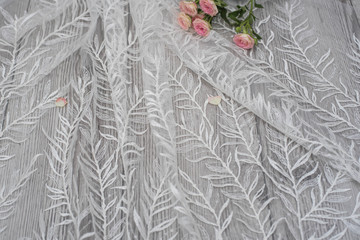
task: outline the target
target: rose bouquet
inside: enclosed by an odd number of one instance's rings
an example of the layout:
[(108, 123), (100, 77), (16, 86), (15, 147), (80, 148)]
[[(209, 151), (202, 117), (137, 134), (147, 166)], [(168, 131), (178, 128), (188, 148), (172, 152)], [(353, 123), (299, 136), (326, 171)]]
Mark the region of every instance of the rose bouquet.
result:
[(178, 23), (182, 29), (187, 30), (193, 28), (197, 34), (204, 37), (208, 36), (211, 30), (213, 19), (219, 15), (225, 22), (235, 29), (237, 34), (232, 38), (235, 44), (244, 49), (251, 49), (261, 38), (254, 30), (252, 26), (256, 18), (253, 12), (255, 8), (263, 8), (262, 4), (257, 4), (255, 0), (249, 0), (244, 6), (237, 5), (235, 10), (229, 12), (227, 8), (228, 5), (222, 0), (196, 0), (192, 1), (181, 1), (179, 5), (181, 11), (178, 16)]

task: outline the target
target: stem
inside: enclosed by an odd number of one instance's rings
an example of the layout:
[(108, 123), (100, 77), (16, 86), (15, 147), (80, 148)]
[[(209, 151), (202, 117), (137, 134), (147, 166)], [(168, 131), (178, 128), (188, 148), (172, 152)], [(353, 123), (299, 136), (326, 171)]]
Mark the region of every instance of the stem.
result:
[(249, 4), (250, 2), (250, 8), (249, 13), (246, 19), (245, 20), (245, 28), (247, 32), (246, 33), (250, 32), (251, 34), (252, 30), (252, 23), (251, 25), (250, 21), (253, 15), (254, 3), (255, 0), (251, 0), (247, 3)]

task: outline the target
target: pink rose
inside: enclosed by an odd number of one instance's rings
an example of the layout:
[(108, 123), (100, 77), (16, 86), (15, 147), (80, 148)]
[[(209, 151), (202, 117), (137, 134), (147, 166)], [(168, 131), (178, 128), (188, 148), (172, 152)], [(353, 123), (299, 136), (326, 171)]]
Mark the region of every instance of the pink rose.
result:
[(215, 16), (218, 12), (217, 6), (216, 5), (214, 1), (212, 0), (200, 0), (200, 2), (199, 2), (201, 10), (205, 13), (211, 16)]
[(194, 22), (196, 19), (200, 18), (198, 19), (202, 19), (206, 16), (203, 14), (198, 14), (192, 18), (192, 22)]
[(190, 16), (189, 16), (183, 12), (180, 12), (177, 19), (178, 23), (182, 29), (187, 30), (191, 27), (191, 20)]
[(198, 18), (194, 20), (193, 25), (193, 26), (195, 30), (200, 36), (204, 36), (205, 37), (209, 35), (211, 26), (210, 23), (202, 19)]
[(180, 4), (180, 10), (190, 16), (193, 17), (198, 13), (198, 8), (196, 3), (195, 2), (187, 1), (181, 1)]
[(236, 34), (233, 39), (234, 43), (241, 48), (245, 49), (249, 49), (253, 48), (255, 41), (249, 34), (241, 33), (237, 34)]

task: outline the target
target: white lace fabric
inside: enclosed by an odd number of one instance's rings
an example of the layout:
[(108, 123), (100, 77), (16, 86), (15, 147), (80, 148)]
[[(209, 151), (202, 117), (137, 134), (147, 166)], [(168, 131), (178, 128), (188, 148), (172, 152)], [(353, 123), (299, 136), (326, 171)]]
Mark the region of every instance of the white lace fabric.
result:
[[(2, 10), (7, 25), (1, 26), (2, 68), (0, 87), (0, 116), (3, 123), (0, 130), (0, 156), (2, 187), (0, 191), (0, 238), (9, 239), (292, 239), (356, 239), (360, 234), (360, 200), (359, 187), (360, 99), (358, 87), (360, 78), (360, 54), (359, 25), (349, 25), (355, 22), (351, 7), (337, 1), (329, 1), (326, 8), (309, 1), (273, 1), (264, 3), (266, 9), (256, 11), (259, 17), (255, 27), (263, 39), (252, 51), (243, 51), (231, 42), (233, 31), (220, 21), (216, 21), (209, 37), (201, 38), (190, 32), (184, 32), (176, 23), (178, 1), (126, 0), (38, 1), (36, 10), (17, 18)], [(73, 61), (76, 65), (68, 66), (70, 78), (57, 82), (46, 81), (49, 75), (62, 70), (62, 62)], [(25, 151), (34, 144), (38, 152), (24, 160), (15, 151), (16, 144)], [(322, 27), (314, 25), (311, 16), (316, 10), (320, 17), (332, 20)], [(64, 109), (53, 108), (54, 99), (67, 94), (68, 104)], [(16, 232), (14, 222), (21, 217), (25, 218), (24, 229)], [(207, 96), (222, 96), (218, 106), (208, 103)], [(18, 111), (10, 111), (17, 100), (23, 103)], [(42, 202), (24, 212), (24, 207), (36, 203), (38, 198)], [(38, 142), (30, 140), (31, 136), (44, 139)], [(7, 172), (16, 172), (17, 176), (9, 178)], [(336, 15), (338, 9), (343, 9), (343, 15)], [(344, 20), (350, 28), (343, 29)]]

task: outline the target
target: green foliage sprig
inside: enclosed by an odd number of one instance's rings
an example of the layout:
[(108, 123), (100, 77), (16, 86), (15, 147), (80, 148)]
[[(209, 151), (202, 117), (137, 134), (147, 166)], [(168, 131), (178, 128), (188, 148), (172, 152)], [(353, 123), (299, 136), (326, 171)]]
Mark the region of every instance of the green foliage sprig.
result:
[(216, 0), (215, 3), (217, 6), (221, 17), (225, 22), (234, 27), (237, 33), (245, 33), (250, 35), (254, 39), (256, 44), (260, 40), (262, 39), (260, 35), (256, 33), (253, 27), (253, 23), (255, 22), (256, 18), (253, 11), (257, 8), (264, 8), (261, 4), (256, 3), (256, 0), (250, 0), (243, 6), (237, 5), (236, 7), (237, 9), (229, 13), (227, 9), (227, 4), (222, 0)]
[(235, 10), (231, 11), (228, 10), (228, 4), (223, 0), (196, 0), (186, 1), (184, 0), (179, 3), (181, 12), (178, 16), (178, 22), (181, 28), (188, 31), (192, 26), (200, 36), (207, 37), (211, 29), (212, 20), (219, 15), (223, 20), (233, 28), (234, 28), (236, 33), (233, 39), (234, 43), (240, 47), (247, 50), (252, 48), (261, 38), (258, 33), (255, 32), (253, 25), (256, 19), (253, 11), (258, 8), (263, 8), (262, 4), (257, 4), (256, 0), (248, 0), (246, 4), (242, 5), (237, 5)]

